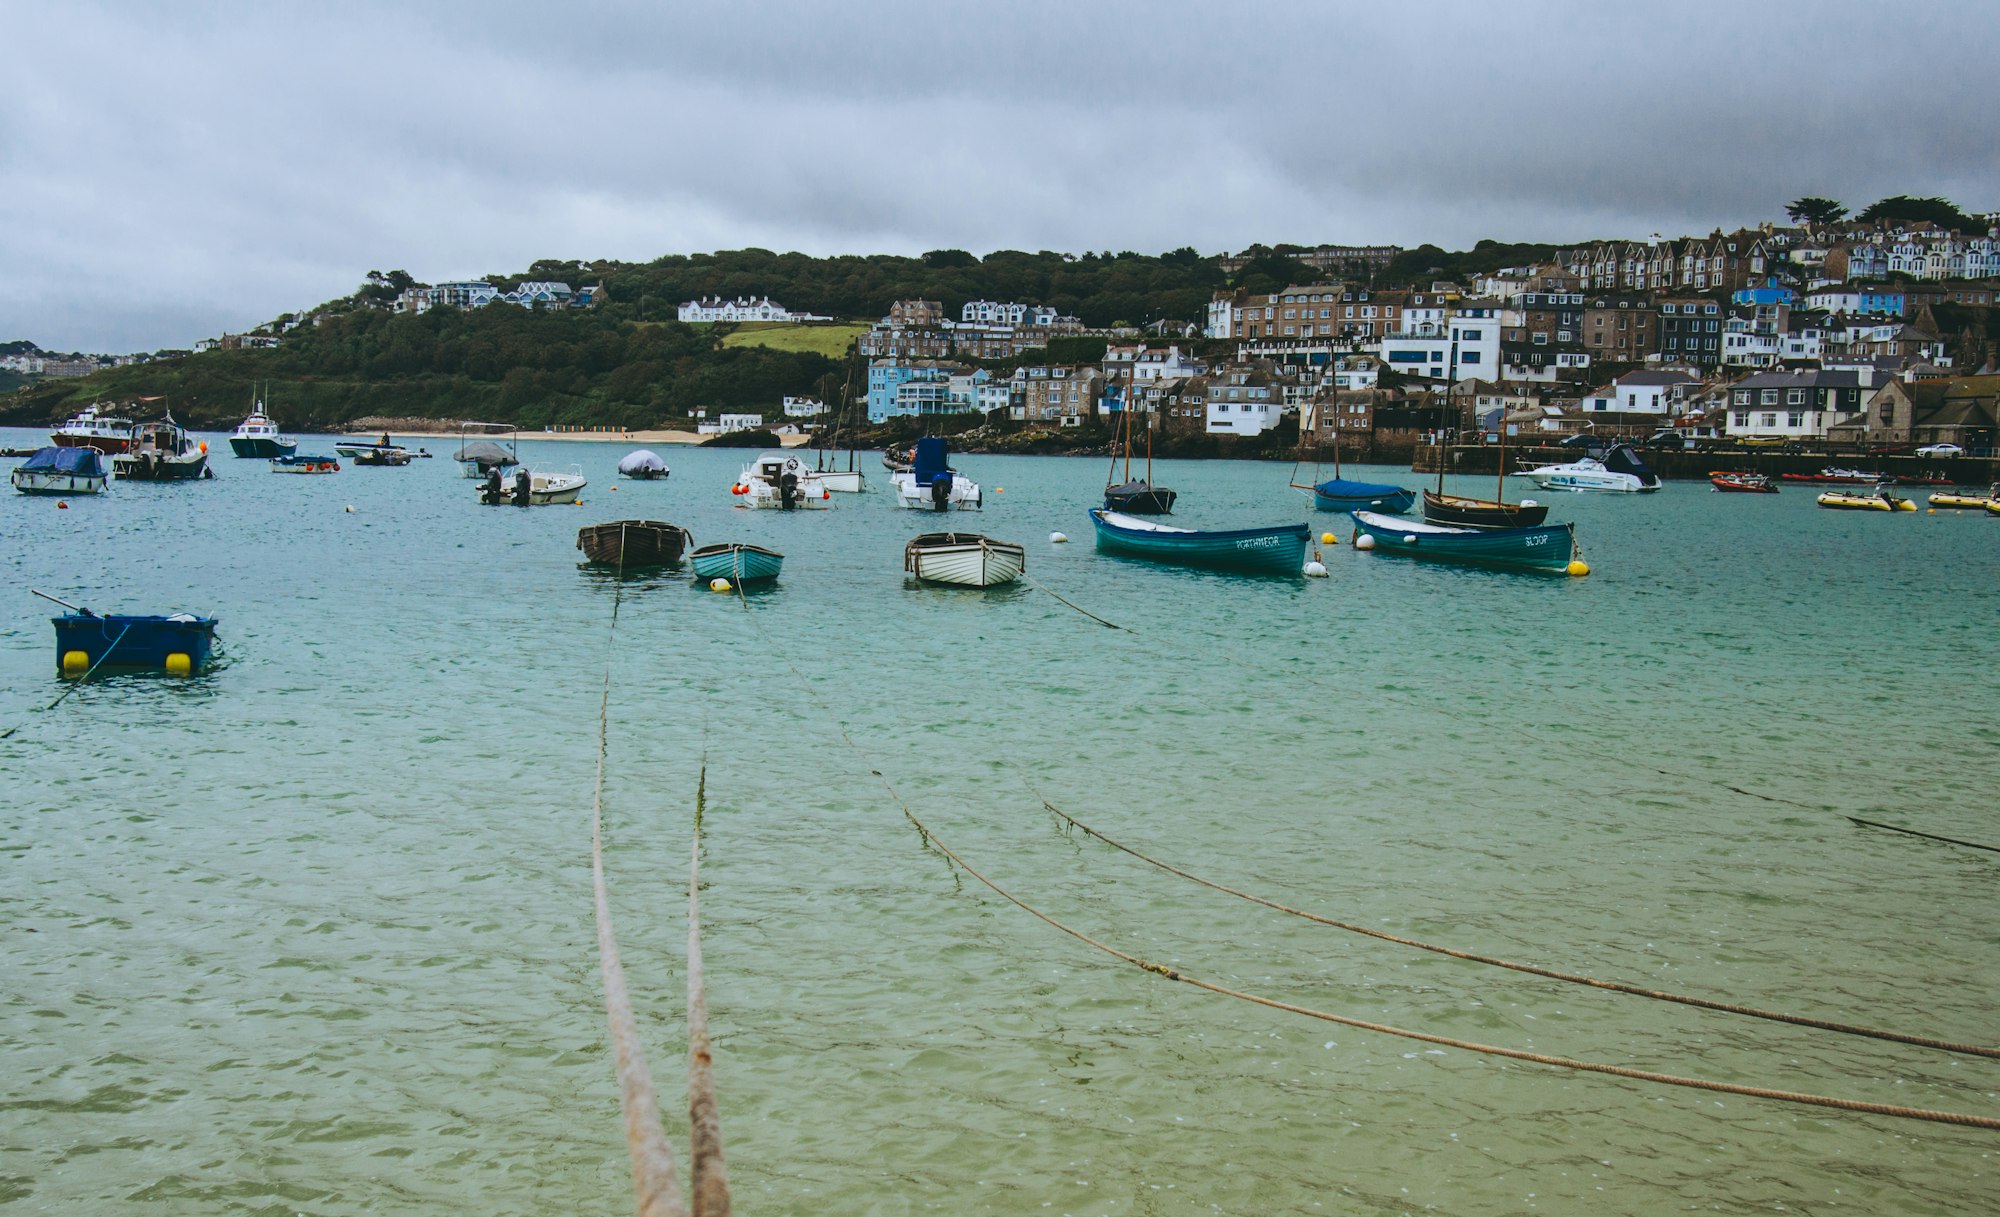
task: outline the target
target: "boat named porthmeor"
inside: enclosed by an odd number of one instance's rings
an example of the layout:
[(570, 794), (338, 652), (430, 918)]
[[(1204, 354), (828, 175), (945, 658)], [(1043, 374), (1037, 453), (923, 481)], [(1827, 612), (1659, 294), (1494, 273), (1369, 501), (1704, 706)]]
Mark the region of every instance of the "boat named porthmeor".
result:
[(1310, 529), (1303, 523), (1233, 530), (1198, 530), (1171, 526), (1154, 521), (1095, 508), (1090, 511), (1099, 550), (1172, 563), (1254, 573), (1297, 575), (1302, 573)]

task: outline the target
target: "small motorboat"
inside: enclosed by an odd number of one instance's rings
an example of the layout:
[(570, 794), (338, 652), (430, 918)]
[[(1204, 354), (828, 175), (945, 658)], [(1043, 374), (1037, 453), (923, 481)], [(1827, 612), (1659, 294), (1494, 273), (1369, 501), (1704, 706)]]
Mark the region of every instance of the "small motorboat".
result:
[(783, 561), (782, 554), (764, 547), (742, 543), (722, 543), (700, 547), (688, 556), (694, 576), (699, 580), (726, 578), (737, 584), (776, 579), (780, 573)]
[(385, 447), (373, 446), (362, 448), (351, 458), (357, 467), (407, 467), (411, 462), (414, 455), (401, 447), (393, 446)]
[(1779, 488), (1768, 475), (1751, 472), (1710, 471), (1708, 475), (1714, 489), (1719, 492), (1772, 494), (1779, 493)]
[(1355, 547), (1424, 559), (1556, 574), (1584, 574), (1589, 570), (1577, 558), (1573, 523), (1514, 528), (1469, 528), (1414, 521), (1366, 511), (1349, 513), (1356, 524)]
[(920, 535), (907, 543), (904, 552), (904, 570), (921, 581), (976, 587), (988, 587), (1012, 583), (1020, 578), (1025, 568), (1025, 547), (1019, 544), (1001, 541), (979, 534), (946, 532)]
[(1934, 508), (1961, 509), (1976, 510), (1990, 508), (1996, 500), (2000, 500), (2000, 485), (1996, 485), (1987, 494), (1978, 494), (1955, 492), (1937, 492), (1928, 496), (1929, 505)]
[(467, 421), (460, 424), (461, 444), (453, 459), (460, 463), (463, 477), (470, 479), (485, 479), (493, 469), (499, 469), (504, 477), (518, 462), (517, 433), (512, 424)]
[(1585, 457), (1572, 462), (1542, 466), (1522, 473), (1542, 489), (1587, 492), (1649, 493), (1661, 489), (1661, 480), (1644, 462), (1629, 444), (1613, 444), (1600, 459)]
[(511, 479), (503, 479), (497, 466), (490, 468), (481, 488), (480, 503), (488, 505), (527, 506), (576, 503), (587, 481), (578, 468), (568, 473), (531, 471), (522, 466), (516, 468)]
[(39, 449), (22, 464), (12, 469), (11, 482), (18, 492), (31, 495), (76, 495), (99, 494), (106, 490), (110, 476), (110, 466), (102, 452), (92, 447), (66, 447), (50, 445)]
[(400, 445), (395, 444), (387, 433), (383, 433), (379, 441), (345, 440), (336, 442), (335, 449), (339, 455), (353, 459), (372, 451), (402, 450)]
[(739, 507), (782, 510), (821, 509), (830, 507), (830, 493), (804, 461), (795, 456), (773, 453), (761, 455), (746, 466), (731, 489)]
[(85, 608), (52, 619), (56, 631), (58, 672), (73, 679), (101, 669), (161, 671), (178, 677), (202, 672), (211, 657), (216, 618), (183, 613), (170, 615), (98, 615)]
[(942, 437), (930, 436), (917, 440), (914, 460), (909, 471), (892, 474), (892, 482), (899, 506), (910, 509), (940, 511), (955, 510), (975, 510), (983, 507), (983, 494), (979, 485), (950, 466), (947, 440)]
[(670, 472), (664, 460), (651, 450), (641, 449), (631, 452), (619, 460), (617, 468), (620, 476), (635, 480), (656, 480), (668, 478)]
[(115, 456), (126, 451), (129, 445), (133, 424), (132, 419), (110, 416), (107, 407), (92, 403), (67, 420), (51, 434), (53, 445), (60, 447), (92, 447), (107, 455)]
[(1310, 529), (1303, 523), (1229, 530), (1194, 530), (1096, 508), (1090, 509), (1098, 550), (1172, 563), (1264, 574), (1301, 575)]
[(271, 471), (277, 473), (321, 475), (336, 473), (341, 469), (338, 460), (331, 456), (299, 454), (294, 453), (275, 457), (269, 460)]
[(887, 447), (882, 454), (882, 464), (893, 473), (909, 472), (913, 468), (914, 458), (914, 445), (899, 447)]
[(208, 447), (206, 441), (197, 441), (176, 423), (169, 414), (160, 422), (141, 423), (133, 427), (127, 450), (112, 459), (114, 475), (121, 480), (162, 481), (190, 480), (213, 477), (214, 473), (208, 464)]
[(1899, 511), (1915, 512), (1916, 505), (1909, 499), (1879, 491), (1875, 493), (1863, 493), (1850, 491), (1830, 490), (1818, 495), (1816, 501), (1821, 508), (1894, 512)]
[(649, 520), (622, 520), (585, 527), (578, 532), (576, 546), (591, 564), (624, 568), (678, 564), (691, 537), (689, 531), (675, 524)]
[(1821, 471), (1811, 474), (1784, 473), (1779, 476), (1782, 481), (1825, 484), (1859, 484), (1872, 485), (1888, 480), (1888, 475), (1878, 472), (1863, 471), (1844, 467), (1824, 467)]
[(863, 493), (866, 489), (866, 481), (862, 471), (815, 468), (812, 473), (826, 491), (840, 493)]

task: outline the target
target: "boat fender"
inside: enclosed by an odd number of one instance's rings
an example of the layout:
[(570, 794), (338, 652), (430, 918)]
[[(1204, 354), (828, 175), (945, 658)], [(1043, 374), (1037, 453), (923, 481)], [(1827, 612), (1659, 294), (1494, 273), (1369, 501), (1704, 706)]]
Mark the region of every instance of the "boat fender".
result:
[(190, 675), (192, 671), (191, 656), (183, 652), (175, 652), (167, 655), (165, 659), (164, 670), (169, 676), (182, 677)]
[(1069, 540), (1066, 534), (1059, 531), (1053, 531), (1048, 538), (1051, 543), (1065, 543)]
[(1374, 536), (1358, 531), (1352, 543), (1357, 550), (1373, 550), (1376, 546)]
[(66, 510), (70, 507), (67, 502), (63, 500), (58, 500), (56, 507), (59, 510)]
[(1307, 562), (1304, 568), (1304, 574), (1309, 577), (1322, 578), (1328, 577), (1328, 569), (1319, 559)]
[(1403, 539), (1405, 544), (1414, 545), (1418, 543), (1418, 538), (1416, 534), (1405, 534)]

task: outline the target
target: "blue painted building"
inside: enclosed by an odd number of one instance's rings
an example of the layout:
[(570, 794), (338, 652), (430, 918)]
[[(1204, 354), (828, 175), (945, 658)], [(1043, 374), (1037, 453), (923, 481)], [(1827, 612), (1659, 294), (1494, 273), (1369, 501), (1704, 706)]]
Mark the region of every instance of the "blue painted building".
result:
[(976, 408), (972, 403), (955, 403), (952, 391), (952, 375), (964, 371), (957, 364), (936, 360), (901, 360), (885, 358), (874, 361), (869, 368), (867, 405), (869, 422), (880, 423), (892, 417), (962, 412)]
[(1775, 279), (1768, 279), (1763, 287), (1746, 287), (1735, 292), (1732, 297), (1732, 302), (1741, 305), (1793, 305), (1796, 301), (1796, 294), (1792, 289), (1779, 286)]

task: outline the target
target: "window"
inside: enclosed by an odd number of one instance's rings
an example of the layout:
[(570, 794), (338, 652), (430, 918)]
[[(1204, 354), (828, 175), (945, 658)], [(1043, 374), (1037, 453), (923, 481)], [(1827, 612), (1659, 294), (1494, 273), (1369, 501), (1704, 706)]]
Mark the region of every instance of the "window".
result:
[(1795, 405), (1802, 404), (1805, 399), (1805, 390), (1798, 388), (1794, 388), (1786, 391), (1786, 403), (1789, 405)]
[(1775, 412), (1767, 412), (1762, 414), (1762, 421), (1761, 425), (1765, 428), (1775, 428), (1777, 416)]
[(1778, 390), (1772, 388), (1761, 390), (1759, 394), (1759, 404), (1764, 405), (1776, 405), (1778, 401)]
[(1458, 362), (1462, 365), (1467, 365), (1478, 364), (1482, 362), (1481, 357), (1482, 353), (1477, 351), (1461, 351)]
[(1795, 429), (1803, 427), (1804, 422), (1804, 413), (1801, 411), (1792, 411), (1787, 414), (1788, 426)]
[(1741, 428), (1746, 428), (1749, 424), (1749, 412), (1736, 412), (1733, 414), (1734, 426)]

